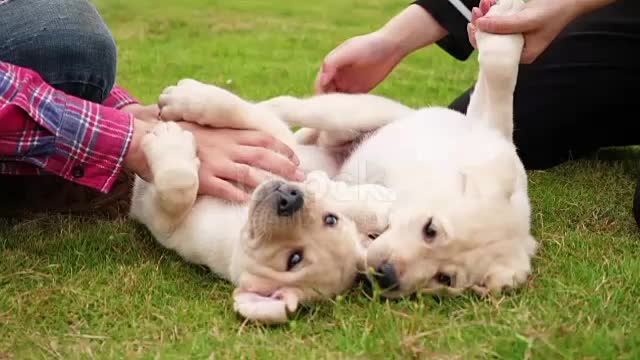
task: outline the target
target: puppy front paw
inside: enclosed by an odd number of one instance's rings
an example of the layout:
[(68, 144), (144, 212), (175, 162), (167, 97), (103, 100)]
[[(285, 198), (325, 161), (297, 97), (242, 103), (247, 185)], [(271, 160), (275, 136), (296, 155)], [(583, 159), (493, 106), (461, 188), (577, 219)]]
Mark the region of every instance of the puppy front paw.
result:
[(475, 286), (471, 289), (480, 295), (497, 294), (520, 287), (522, 285), (527, 281), (530, 271), (513, 269), (503, 266), (493, 266), (485, 276), (481, 285)]
[(290, 314), (296, 311), (298, 304), (298, 298), (284, 292), (277, 292), (269, 296), (264, 296), (260, 294), (235, 289), (234, 293), (234, 311), (249, 321), (266, 324), (281, 324), (287, 322)]
[(181, 128), (174, 122), (158, 123), (150, 132), (145, 135), (142, 141), (142, 146), (153, 176), (153, 182), (159, 197), (161, 206), (170, 213), (177, 213), (185, 210), (185, 208), (192, 205), (196, 198), (199, 184), (198, 175), (200, 163), (197, 157), (197, 146), (193, 134)]

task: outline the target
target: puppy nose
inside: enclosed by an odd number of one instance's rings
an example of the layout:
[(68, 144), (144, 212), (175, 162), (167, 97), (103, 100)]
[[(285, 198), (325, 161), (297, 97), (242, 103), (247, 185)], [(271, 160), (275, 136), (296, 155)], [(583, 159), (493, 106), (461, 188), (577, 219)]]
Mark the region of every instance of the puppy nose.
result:
[(398, 287), (398, 281), (397, 274), (393, 265), (393, 264), (385, 262), (380, 266), (376, 269), (376, 273), (374, 276), (374, 278), (380, 287), (384, 290), (392, 290)]
[(303, 193), (298, 187), (288, 184), (281, 184), (276, 190), (276, 208), (278, 216), (290, 216), (302, 208), (303, 204), (304, 204)]

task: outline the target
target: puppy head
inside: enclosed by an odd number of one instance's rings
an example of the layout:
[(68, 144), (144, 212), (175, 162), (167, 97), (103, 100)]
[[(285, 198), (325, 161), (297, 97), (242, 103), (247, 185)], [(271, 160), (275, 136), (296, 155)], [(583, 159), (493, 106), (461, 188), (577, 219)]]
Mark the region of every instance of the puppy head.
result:
[(530, 234), (528, 198), (521, 182), (526, 180), (518, 168), (505, 174), (504, 169), (491, 169), (496, 171), (469, 172), (461, 176), (461, 186), (455, 191), (434, 191), (425, 196), (403, 197), (395, 204), (390, 216), (388, 229), (368, 248), (367, 267), (374, 272), (374, 278), (383, 290), (383, 296), (398, 297), (416, 292), (439, 293), (457, 293), (470, 289), (483, 294), (516, 286), (524, 282), (530, 272), (530, 259), (536, 248), (536, 242)]
[(288, 313), (294, 311), (299, 303), (333, 296), (346, 290), (352, 286), (359, 270), (363, 268), (364, 257), (363, 238), (367, 236), (359, 231), (359, 226), (349, 215), (345, 203), (327, 194), (308, 183), (291, 183), (279, 180), (274, 180), (265, 183), (255, 190), (249, 209), (248, 221), (243, 233), (242, 241), (232, 260), (232, 277), (237, 286), (234, 296), (236, 310), (246, 318), (263, 322), (286, 322)]

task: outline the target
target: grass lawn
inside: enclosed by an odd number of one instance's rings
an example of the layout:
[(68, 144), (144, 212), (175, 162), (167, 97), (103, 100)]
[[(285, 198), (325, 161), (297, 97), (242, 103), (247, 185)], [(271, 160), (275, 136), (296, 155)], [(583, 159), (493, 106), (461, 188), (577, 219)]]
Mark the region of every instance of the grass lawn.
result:
[[(634, 152), (609, 151), (593, 159), (574, 162), (545, 172), (530, 172), (535, 235), (543, 243), (528, 287), (506, 297), (485, 300), (469, 297), (442, 299), (427, 297), (389, 302), (368, 300), (357, 290), (334, 303), (302, 310), (288, 325), (270, 328), (242, 324), (232, 312), (231, 287), (200, 267), (190, 266), (156, 245), (144, 229), (127, 221), (113, 222), (58, 216), (19, 222), (0, 221), (0, 358), (125, 358), (140, 357), (183, 358), (232, 357), (261, 358), (440, 358), (639, 359), (640, 355), (640, 235), (629, 211), (639, 162)], [(100, 0), (96, 3), (116, 36), (120, 51), (119, 82), (146, 102), (153, 102), (164, 87), (186, 76), (226, 86), (242, 96), (257, 99), (288, 93), (298, 95), (310, 94), (315, 73), (324, 55), (345, 38), (375, 29), (409, 2), (386, 0), (265, 1), (261, 0)], [(445, 104), (473, 83), (477, 66), (473, 61), (459, 63), (436, 47), (413, 55), (376, 91), (412, 105)]]

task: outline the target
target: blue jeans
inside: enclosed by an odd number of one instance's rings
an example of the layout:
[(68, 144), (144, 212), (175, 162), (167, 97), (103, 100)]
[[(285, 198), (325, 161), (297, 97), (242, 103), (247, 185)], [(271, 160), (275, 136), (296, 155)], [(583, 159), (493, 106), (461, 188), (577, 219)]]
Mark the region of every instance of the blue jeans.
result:
[(86, 0), (10, 0), (0, 5), (0, 61), (6, 62), (35, 70), (52, 86), (69, 94), (97, 103), (102, 103), (109, 94), (115, 82), (117, 57), (116, 46), (112, 35), (93, 4)]

